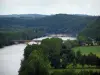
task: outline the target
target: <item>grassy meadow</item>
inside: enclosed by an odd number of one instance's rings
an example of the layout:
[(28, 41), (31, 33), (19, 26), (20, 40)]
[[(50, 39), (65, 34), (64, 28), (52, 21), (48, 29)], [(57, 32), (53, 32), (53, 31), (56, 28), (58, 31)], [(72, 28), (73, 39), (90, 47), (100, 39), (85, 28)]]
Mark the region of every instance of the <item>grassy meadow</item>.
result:
[(96, 54), (96, 56), (100, 57), (100, 46), (79, 46), (81, 47), (76, 47), (72, 49), (75, 51), (75, 52), (79, 50), (81, 51), (81, 53), (86, 55), (90, 53), (91, 52), (94, 54)]
[[(60, 72), (73, 70), (76, 72), (78, 72), (82, 71), (83, 69), (54, 69), (50, 70), (54, 72), (55, 71), (56, 71)], [(100, 72), (100, 69), (84, 69), (84, 72), (85, 71), (91, 71), (96, 72)]]

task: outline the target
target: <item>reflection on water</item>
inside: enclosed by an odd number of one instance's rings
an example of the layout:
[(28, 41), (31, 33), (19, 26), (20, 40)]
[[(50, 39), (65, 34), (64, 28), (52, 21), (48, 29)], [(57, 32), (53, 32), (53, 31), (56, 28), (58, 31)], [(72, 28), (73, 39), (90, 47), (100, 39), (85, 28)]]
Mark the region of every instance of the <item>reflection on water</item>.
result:
[(1, 48), (0, 51), (0, 75), (18, 75), (18, 71), (20, 67), (20, 63), (22, 58), (23, 58), (23, 51), (26, 46), (25, 44), (19, 44), (17, 45), (8, 46), (4, 48)]

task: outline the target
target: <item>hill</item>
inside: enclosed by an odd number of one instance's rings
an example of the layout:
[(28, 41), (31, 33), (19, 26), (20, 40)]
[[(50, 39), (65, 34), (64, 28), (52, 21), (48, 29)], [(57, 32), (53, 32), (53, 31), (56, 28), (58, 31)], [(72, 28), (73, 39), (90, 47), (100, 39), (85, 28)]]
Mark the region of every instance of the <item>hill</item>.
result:
[(37, 18), (41, 18), (46, 16), (48, 15), (36, 14), (14, 14), (10, 15), (0, 15), (0, 17), (5, 18), (11, 17), (10, 18), (12, 17), (19, 18), (33, 18), (33, 19)]
[(94, 22), (86, 26), (86, 28), (81, 32), (80, 32), (79, 36), (80, 35), (92, 38), (93, 39), (100, 40), (100, 17), (98, 17)]
[(62, 14), (51, 15), (49, 16), (45, 15), (39, 16), (41, 15), (36, 16), (40, 18), (33, 18), (31, 13), (29, 16), (29, 14), (27, 15), (17, 15), (13, 16), (15, 15), (8, 17), (10, 16), (0, 17), (0, 30), (3, 31), (7, 30), (7, 29), (11, 30), (27, 28), (36, 28), (36, 29), (44, 31), (46, 33), (63, 33), (70, 34), (74, 36), (80, 32), (81, 30), (85, 28), (85, 26), (95, 20), (97, 17), (93, 16), (81, 15), (74, 15)]

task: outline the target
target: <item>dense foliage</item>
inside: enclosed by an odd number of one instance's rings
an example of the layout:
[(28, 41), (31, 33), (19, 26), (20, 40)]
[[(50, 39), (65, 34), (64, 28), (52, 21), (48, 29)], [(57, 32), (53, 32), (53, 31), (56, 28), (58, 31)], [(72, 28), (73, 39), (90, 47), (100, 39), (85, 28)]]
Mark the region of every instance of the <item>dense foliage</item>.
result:
[(75, 70), (71, 69), (70, 70), (66, 71), (68, 70), (62, 71), (55, 71), (50, 75), (100, 75), (100, 73), (98, 72), (89, 71), (85, 71), (75, 72)]
[(32, 40), (34, 38), (40, 37), (44, 35), (44, 32), (42, 31), (37, 30), (39, 31), (36, 30), (38, 29), (31, 29), (33, 28), (29, 29), (31, 28), (27, 29), (29, 28), (21, 30), (17, 31), (19, 30), (15, 31), (4, 31), (0, 32), (0, 47), (7, 46), (5, 45), (10, 45), (15, 43), (14, 40)]
[(89, 39), (91, 40), (92, 39), (96, 41), (100, 41), (100, 17), (98, 17), (95, 21), (87, 26), (84, 30), (80, 32), (79, 36), (78, 36), (80, 40), (84, 40), (82, 39), (86, 40), (90, 40)]
[(4, 46), (5, 46), (9, 45), (14, 44), (11, 40), (11, 38), (10, 40), (8, 34), (0, 33), (0, 48)]
[(45, 75), (49, 75), (48, 69), (49, 65), (49, 61), (48, 60), (43, 54), (41, 50), (37, 51), (38, 50), (33, 50), (35, 51), (32, 51), (27, 60), (23, 60), (22, 63), (21, 68), (19, 72), (19, 75), (42, 75), (40, 74)]
[[(0, 47), (2, 47), (6, 45), (9, 45), (14, 44), (13, 40), (30, 40), (34, 38), (42, 36), (46, 34), (57, 33), (62, 33), (69, 34), (73, 36), (76, 36), (80, 31), (80, 33), (78, 36), (78, 40), (69, 41), (71, 40), (64, 41), (60, 40), (62, 39), (56, 38), (46, 39), (42, 40), (41, 44), (39, 45), (27, 45), (27, 46), (24, 51), (24, 58), (21, 63), (21, 66), (19, 71), (19, 75), (100, 75), (100, 73), (98, 72), (88, 71), (84, 71), (84, 68), (88, 69), (89, 68), (94, 68), (92, 69), (99, 68), (100, 68), (100, 58), (95, 55), (96, 54), (91, 53), (82, 55), (80, 51), (74, 52), (72, 49), (72, 48), (80, 45), (85, 43), (86, 44), (93, 44), (94, 41), (100, 41), (100, 17), (93, 16), (79, 15), (73, 15), (61, 14), (46, 16), (48, 15), (34, 15), (30, 14), (32, 15), (18, 15), (0, 16)], [(57, 69), (64, 69), (67, 68), (67, 69), (71, 68), (71, 70), (61, 71), (57, 71)], [(79, 72), (75, 72), (74, 68), (76, 68), (83, 70)], [(52, 71), (52, 69), (56, 69), (56, 71)]]
[(29, 27), (41, 29), (47, 33), (64, 33), (68, 34), (75, 35), (79, 32), (86, 26), (87, 26), (88, 23), (90, 23), (96, 19), (97, 17), (92, 16), (76, 15), (59, 14), (58, 14), (56, 15), (52, 15), (36, 19), (34, 19), (31, 17), (15, 17), (17, 16), (13, 17), (0, 17), (0, 30), (3, 29), (1, 30), (5, 30), (5, 28), (10, 29), (16, 29)]
[[(69, 15), (65, 14), (49, 15), (50, 16), (46, 15), (32, 14), (26, 14), (22, 15), (4, 15), (0, 16), (0, 33), (6, 36), (4, 37), (7, 38), (7, 39), (3, 41), (2, 39), (2, 35), (1, 38), (0, 45), (4, 46), (4, 44), (5, 46), (7, 41), (7, 45), (9, 45), (12, 39), (13, 40), (28, 40), (33, 39), (33, 38), (42, 36), (47, 34), (56, 33), (63, 33), (68, 34), (73, 36), (77, 36), (75, 35), (78, 34), (81, 30), (85, 28), (85, 26), (88, 26), (86, 25), (94, 21), (97, 17), (95, 16), (79, 15)], [(2, 43), (5, 42), (5, 44)]]
[[(95, 54), (91, 53), (87, 55), (82, 55), (80, 51), (75, 52), (72, 50), (71, 49), (76, 46), (79, 46), (78, 41), (74, 40), (75, 41), (68, 40), (64, 42), (61, 39), (57, 38), (52, 38), (50, 39), (49, 38), (42, 40), (42, 41), (40, 45), (29, 45), (25, 48), (24, 53), (24, 58), (21, 64), (21, 67), (19, 71), (19, 75), (41, 75), (41, 73), (48, 75), (50, 74), (55, 75), (56, 72), (49, 71), (52, 69), (65, 69), (65, 68), (69, 69), (71, 67), (68, 65), (71, 65), (72, 69), (79, 68), (77, 69), (92, 68), (100, 68), (100, 58), (98, 58)], [(70, 71), (61, 72), (61, 74), (64, 75), (62, 74), (66, 74), (68, 73), (73, 75), (73, 74), (77, 75), (77, 73), (72, 70)], [(77, 64), (79, 64), (83, 67), (77, 67)], [(82, 72), (83, 74), (82, 75), (84, 75), (86, 73), (84, 72)], [(87, 75), (91, 72), (86, 72), (87, 73), (86, 75)], [(90, 65), (92, 66), (96, 66), (94, 67), (90, 67)], [(57, 72), (57, 74), (60, 73), (60, 72)], [(81, 75), (81, 74), (81, 71), (79, 74), (80, 75)], [(87, 67), (84, 66), (87, 65)], [(92, 75), (94, 73), (90, 74)]]

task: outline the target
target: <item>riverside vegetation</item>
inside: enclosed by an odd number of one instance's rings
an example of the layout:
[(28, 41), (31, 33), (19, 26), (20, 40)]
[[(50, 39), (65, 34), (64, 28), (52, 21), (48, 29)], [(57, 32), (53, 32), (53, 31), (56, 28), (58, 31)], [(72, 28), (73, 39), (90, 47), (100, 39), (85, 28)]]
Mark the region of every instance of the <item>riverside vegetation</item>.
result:
[(22, 15), (0, 15), (0, 47), (1, 47), (15, 43), (11, 40), (31, 40), (37, 37), (39, 37), (43, 36), (47, 34), (58, 34), (56, 33), (68, 34), (72, 36), (75, 36), (81, 31), (89, 24), (95, 21), (98, 17), (99, 16), (95, 16), (81, 15), (76, 15), (64, 14), (48, 15), (31, 14), (26, 14)]
[(79, 42), (76, 40), (70, 41), (72, 40), (68, 40), (64, 42), (61, 39), (57, 38), (52, 38), (50, 39), (49, 38), (42, 40), (42, 41), (40, 45), (27, 45), (27, 46), (24, 51), (24, 58), (21, 63), (21, 67), (19, 71), (19, 75), (99, 75), (100, 73), (100, 69), (99, 71), (100, 65), (100, 58), (91, 52), (90, 53), (85, 55), (86, 54), (82, 54), (78, 49), (78, 51), (74, 51), (72, 48), (80, 46)]
[(44, 15), (37, 15), (38, 17), (33, 18), (33, 15), (29, 16), (30, 15), (18, 15), (12, 16), (14, 15), (8, 16), (0, 16), (0, 48), (4, 46), (13, 44), (14, 43), (13, 40), (31, 40), (37, 37), (43, 36), (45, 35), (54, 33), (54, 34), (58, 33), (67, 34), (71, 36), (76, 36), (77, 38), (77, 40), (72, 40), (74, 41), (68, 40), (64, 42), (61, 39), (57, 38), (46, 39), (42, 40), (41, 44), (39, 45), (27, 45), (27, 46), (24, 51), (24, 58), (21, 63), (21, 66), (19, 71), (19, 75), (100, 75), (100, 58), (99, 54), (100, 36), (100, 16), (96, 16), (80, 15), (74, 15), (62, 14), (58, 14), (56, 15), (48, 15), (50, 16)]

